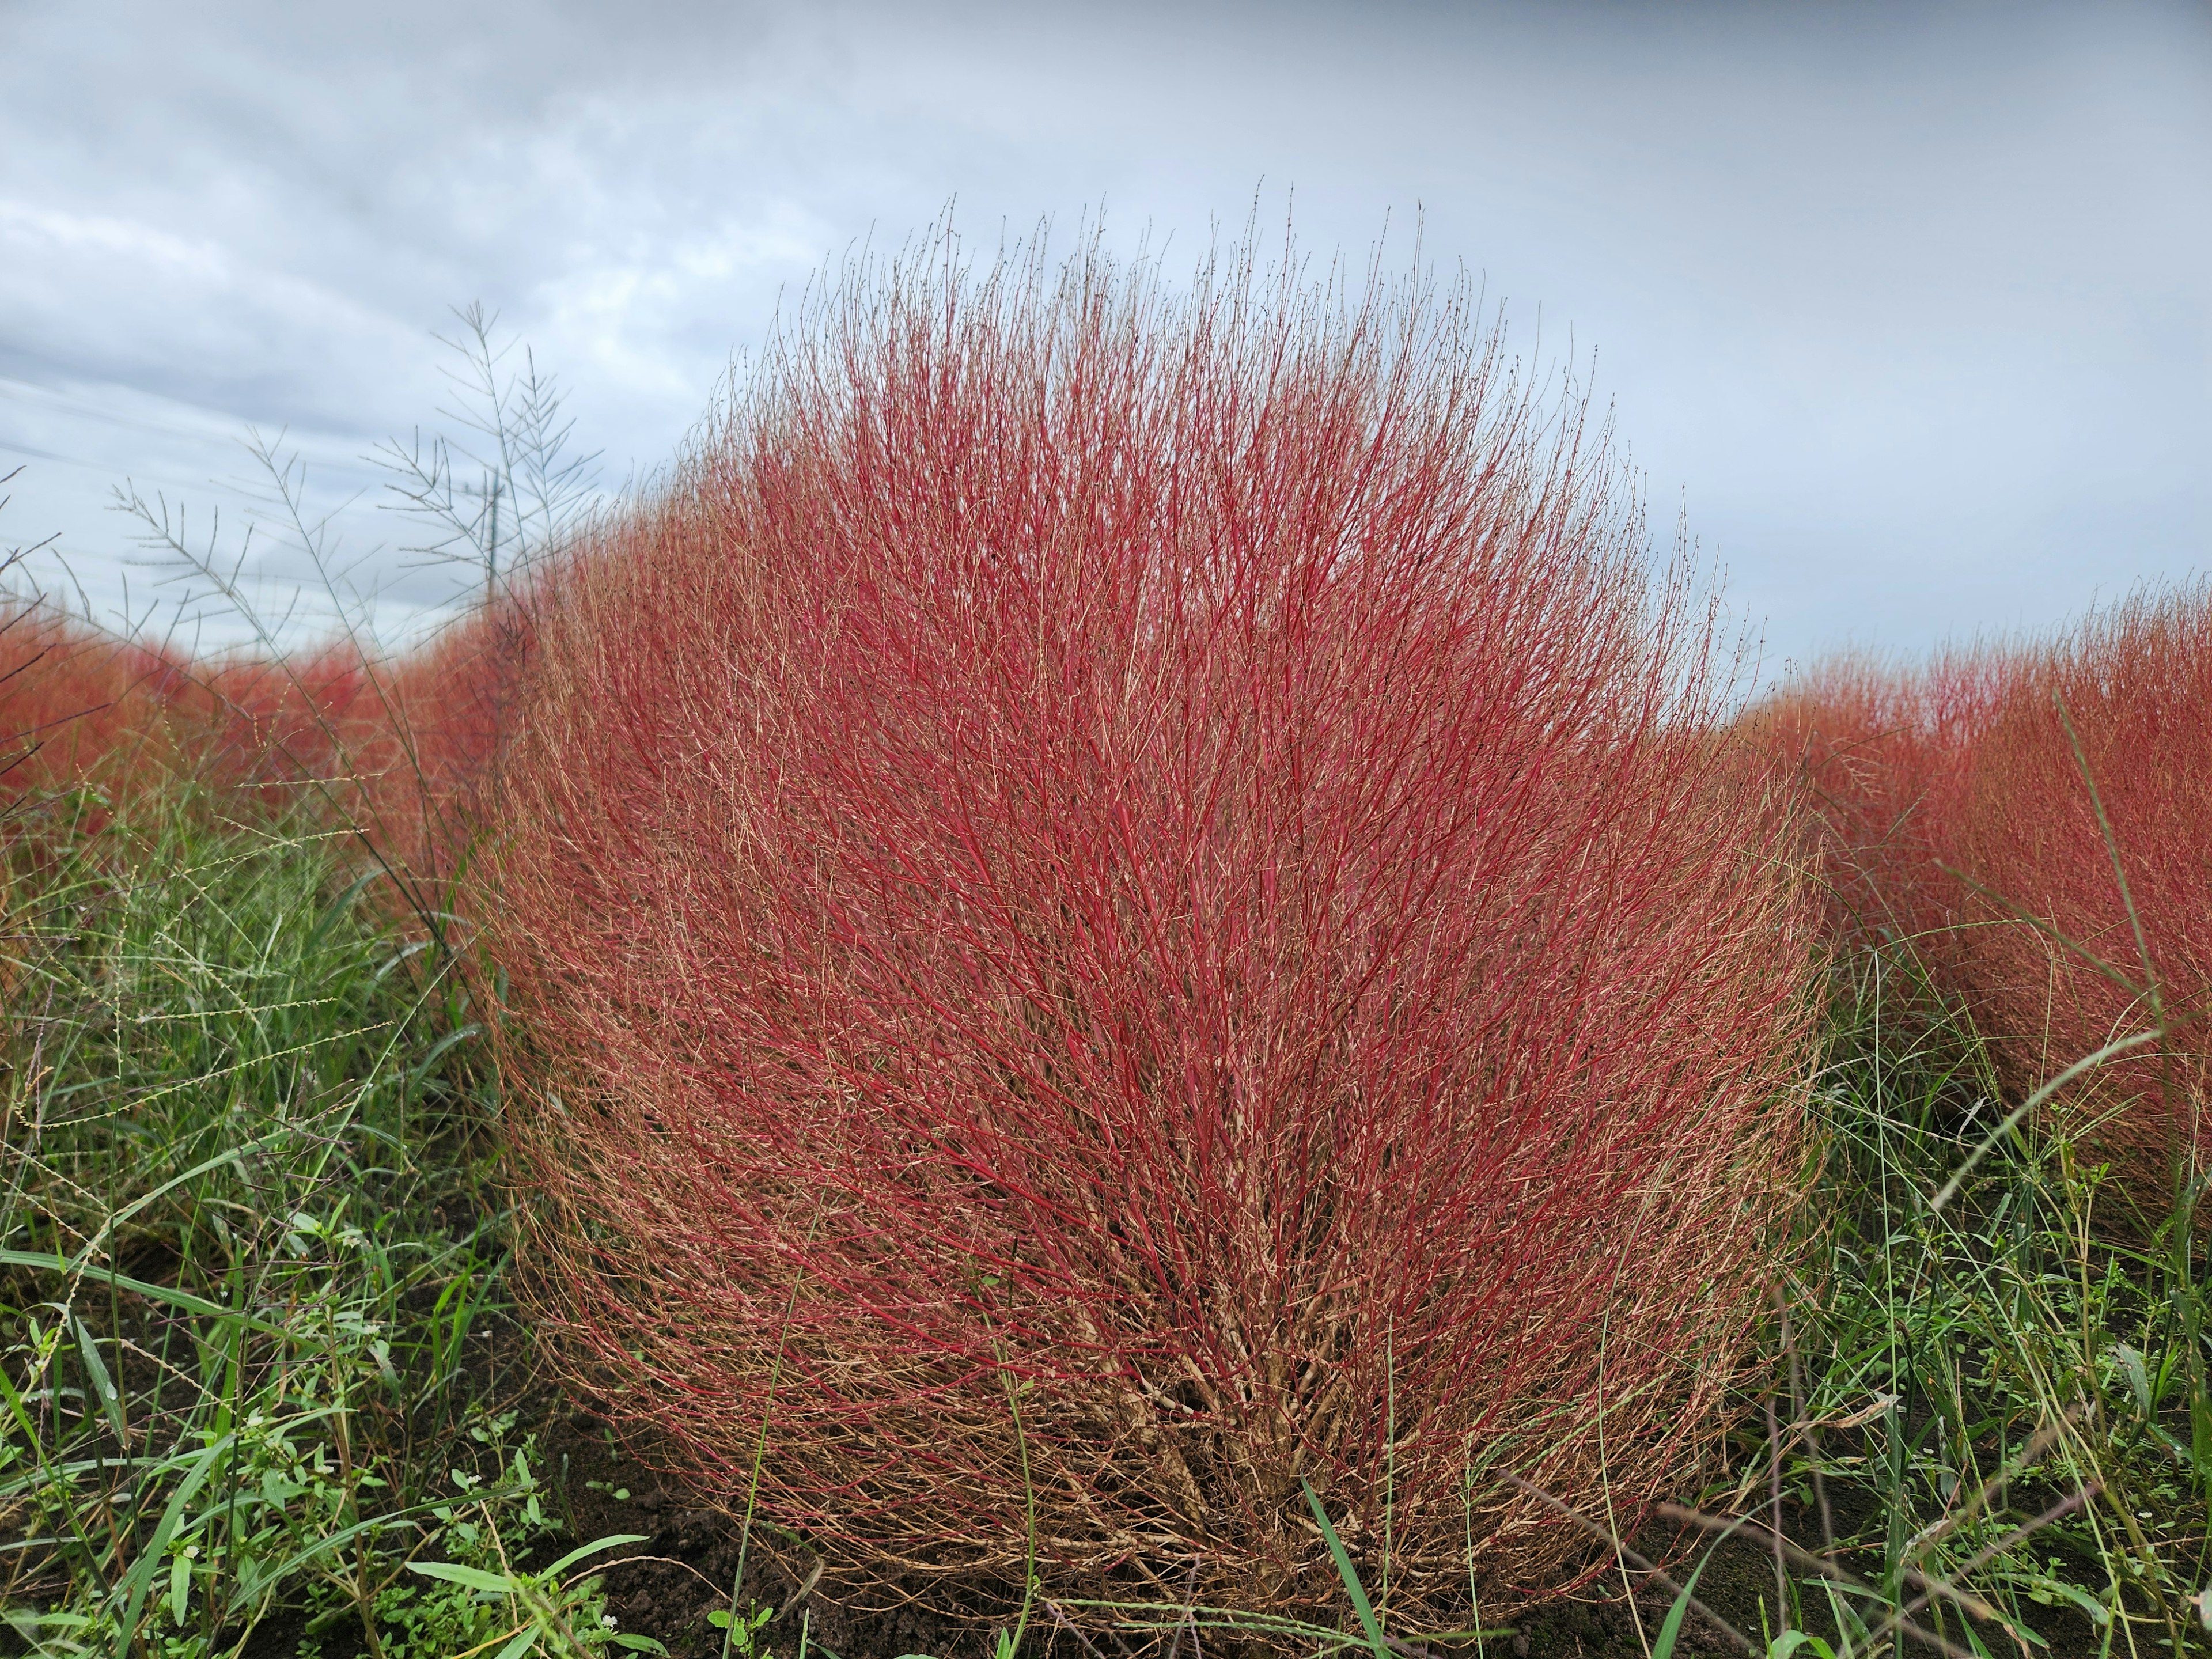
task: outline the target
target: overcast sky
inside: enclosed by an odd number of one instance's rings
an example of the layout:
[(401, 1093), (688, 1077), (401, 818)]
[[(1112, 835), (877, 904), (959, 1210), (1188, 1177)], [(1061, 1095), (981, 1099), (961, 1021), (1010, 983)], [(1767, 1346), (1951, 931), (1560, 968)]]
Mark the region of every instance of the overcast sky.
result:
[[(1170, 268), (1196, 259), (1213, 226), (1294, 216), (1305, 250), (1364, 258), (1386, 222), (1403, 258), (1418, 212), (1429, 258), (1468, 266), (1507, 307), (1520, 343), (1589, 360), (1666, 526), (1680, 506), (1742, 617), (1764, 627), (1769, 670), (1850, 642), (1913, 651), (1947, 636), (2057, 623), (2099, 597), (2212, 564), (2212, 14), (2208, 4), (1783, 4), (1175, 3), (442, 4), (199, 6), (0, 0), (0, 471), (21, 462), (0, 546), (51, 536), (97, 606), (159, 597), (108, 495), (120, 481), (236, 516), (246, 430), (287, 431), (325, 504), (374, 484), (365, 451), (434, 416), (450, 307), (481, 299), (556, 372), (611, 484), (665, 460), (778, 302), (861, 238), (895, 246), (945, 209), (974, 240), (1103, 211), (1109, 242), (1166, 241)], [(336, 524), (390, 628), (450, 595), (447, 580), (375, 549), (405, 538), (362, 497)]]

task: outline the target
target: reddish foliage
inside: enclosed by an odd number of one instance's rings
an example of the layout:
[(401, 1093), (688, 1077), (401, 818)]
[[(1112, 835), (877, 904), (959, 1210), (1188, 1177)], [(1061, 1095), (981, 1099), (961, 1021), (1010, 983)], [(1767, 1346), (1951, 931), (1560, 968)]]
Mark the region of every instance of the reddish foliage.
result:
[(286, 659), (248, 654), (199, 664), (150, 646), (115, 641), (33, 602), (15, 599), (0, 610), (0, 803), (91, 782), (112, 797), (183, 769), (217, 789), (256, 791), (270, 805), (305, 796), (334, 823), (359, 831), (379, 856), (414, 878), (447, 878), (464, 858), (491, 789), (501, 731), (527, 636), (521, 605), (479, 611), (423, 647), (375, 660), (348, 643)]
[[(1829, 664), (1759, 708), (1744, 722), (1758, 747), (1799, 769), (1831, 884), (1831, 937), (1846, 946), (1885, 935), (1911, 937), (1942, 988), (1986, 1036), (2009, 1095), (2017, 1101), (2113, 1040), (2157, 1028), (2149, 991), (2154, 980), (2170, 1029), (2166, 1040), (2114, 1058), (2066, 1091), (2061, 1115), (2114, 1162), (2130, 1192), (2156, 1217), (2166, 1210), (2175, 1158), (2212, 1152), (2203, 1107), (2212, 1080), (2212, 902), (2203, 878), (2207, 819), (2197, 776), (2212, 749), (2212, 592), (2201, 588), (2140, 599), (2095, 617), (2060, 641), (1941, 656), (1921, 671), (1903, 673), (1849, 657)], [(2112, 858), (2115, 846), (2145, 934), (2139, 948)]]
[(527, 638), (523, 608), (507, 603), (474, 614), (413, 652), (376, 660), (346, 644), (295, 659), (245, 658), (217, 664), (200, 676), (200, 685), (216, 712), (201, 745), (202, 761), (227, 785), (257, 788), (269, 795), (312, 792), (337, 820), (359, 831), (381, 859), (410, 877), (444, 880), (465, 857), (490, 796), (503, 725)]
[(658, 502), (601, 532), (548, 584), (505, 801), (496, 941), (526, 1018), (517, 1125), (541, 1178), (533, 1263), (553, 1321), (635, 1418), (675, 1438), (710, 1491), (742, 1492), (765, 1424), (762, 1504), (852, 1582), (1004, 1581), (1035, 1542), (1048, 1576), (1254, 1606), (1334, 1605), (1341, 1593), (1300, 1494), (1308, 1477), (1401, 1618), (1464, 1618), (1470, 1562), (1502, 1601), (1552, 1584), (1575, 1536), (1498, 1477), (1505, 1469), (1629, 1522), (1696, 1460), (1755, 1318), (1797, 1167), (1812, 928), (1774, 796), (1717, 734), (1708, 619), (1679, 582), (1650, 586), (1641, 514), (1576, 408), (1540, 409), (1459, 295), (1333, 296), (1217, 276), (1182, 302), (1091, 258), (1061, 274), (857, 275), (785, 344)]
[(479, 611), (428, 644), (392, 662), (384, 672), (378, 720), (363, 738), (353, 765), (366, 781), (363, 814), (392, 861), (428, 879), (443, 882), (459, 873), (495, 803), (500, 761), (530, 635), (524, 605), (504, 602)]
[[(13, 1031), (17, 994), (27, 983), (15, 905), (17, 882), (41, 867), (42, 855), (25, 831), (27, 818), (38, 801), (94, 782), (110, 796), (135, 788), (142, 778), (174, 763), (173, 735), (167, 711), (190, 682), (174, 659), (146, 647), (113, 642), (27, 598), (0, 594), (0, 1030)], [(98, 791), (88, 791), (71, 799), (70, 812), (96, 824), (109, 814)]]
[(31, 601), (0, 597), (0, 802), (14, 801), (28, 791), (70, 787), (105, 761), (112, 775), (166, 757), (164, 714), (191, 684), (185, 666), (173, 656), (149, 647), (113, 641)]
[[(2212, 1070), (2212, 885), (2207, 885), (2205, 849), (2212, 834), (2204, 779), (2212, 760), (2212, 591), (2201, 587), (2134, 600), (2094, 617), (2022, 671), (1979, 744), (1959, 836), (1959, 861), (1979, 885), (1958, 947), (1960, 978), (1971, 985), (2007, 1077), (2023, 1092), (2118, 1037), (2157, 1027), (2151, 992), (2154, 981), (2171, 1030), (2168, 1041), (2116, 1059), (2069, 1095), (2069, 1109), (2155, 1216), (2167, 1211), (2174, 1158), (2212, 1154), (2205, 1105)], [(2148, 950), (2140, 951), (2112, 857), (2115, 847)], [(2100, 801), (2111, 834), (2097, 820)]]
[(1741, 723), (1753, 745), (1797, 775), (1828, 890), (1827, 932), (1838, 945), (1909, 938), (1933, 964), (1949, 961), (1966, 890), (1953, 872), (1977, 743), (2021, 672), (2017, 653), (1985, 649), (1940, 654), (1927, 665), (1907, 670), (1859, 654), (1830, 659), (1764, 701)]

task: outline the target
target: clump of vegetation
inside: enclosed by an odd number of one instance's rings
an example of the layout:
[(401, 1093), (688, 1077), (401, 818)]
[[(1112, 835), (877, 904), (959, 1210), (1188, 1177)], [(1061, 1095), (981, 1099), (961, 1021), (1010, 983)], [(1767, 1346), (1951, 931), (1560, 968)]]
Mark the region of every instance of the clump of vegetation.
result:
[[(114, 788), (127, 788), (134, 771), (167, 766), (174, 757), (161, 740), (170, 698), (190, 681), (185, 665), (172, 654), (147, 646), (117, 642), (28, 597), (0, 592), (0, 809), (31, 793), (71, 787), (99, 767)], [(0, 560), (0, 577), (15, 563), (13, 557)]]
[(2021, 672), (2018, 654), (2001, 648), (1944, 651), (1915, 667), (1854, 653), (1821, 661), (1763, 699), (1741, 720), (1738, 736), (1790, 769), (1826, 880), (1824, 931), (1832, 944), (1848, 953), (1908, 939), (1923, 962), (1948, 963), (1959, 941), (1964, 893), (1953, 869), (1973, 747)]
[(1596, 1507), (1627, 1527), (1697, 1467), (1767, 1301), (1802, 1167), (1814, 932), (1779, 795), (1715, 736), (1725, 665), (1681, 570), (1650, 576), (1641, 509), (1575, 395), (1543, 402), (1461, 290), (1307, 289), (1237, 266), (1177, 298), (1098, 254), (961, 274), (944, 248), (880, 274), (860, 268), (787, 339), (665, 491), (546, 575), (501, 820), (495, 949), (514, 982), (546, 1317), (715, 1484), (757, 1480), (762, 1512), (806, 1536), (836, 1581), (1177, 1594), (1268, 1613), (1348, 1606), (1310, 1492), (1389, 1615), (1432, 1631), (1565, 1587), (1583, 1541), (1554, 1506)]
[(2200, 587), (2139, 598), (2101, 612), (2041, 653), (1976, 744), (1955, 860), (1975, 895), (1959, 972), (1971, 984), (2009, 1085), (2023, 1093), (2082, 1056), (2124, 1044), (2060, 1099), (2080, 1134), (2126, 1177), (2110, 1207), (2136, 1205), (2154, 1226), (2212, 1167), (2212, 1127), (2204, 1109), (2212, 1079), (2212, 891), (2206, 884), (2203, 760), (2212, 744), (2212, 592)]
[[(1955, 1447), (1997, 1424), (2034, 1424), (2031, 1444), (2067, 1469), (2052, 1515), (1972, 1559), (1977, 1571), (2043, 1534), (2069, 1541), (2074, 1557), (2006, 1570), (2044, 1596), (2081, 1601), (2112, 1639), (2130, 1633), (2129, 1610), (2178, 1647), (2185, 1631), (2212, 1621), (2203, 1595), (2212, 1446), (2203, 1291), (2206, 967), (2212, 942), (2198, 852), (2209, 823), (2192, 775), (2206, 721), (2212, 605), (2196, 587), (2130, 599), (2053, 642), (1986, 647), (1912, 669), (1850, 662), (1825, 668), (1757, 712), (1752, 726), (1801, 765), (1834, 889), (1838, 971), (1862, 981), (1886, 972), (1915, 994), (1874, 1000), (1889, 1024), (1864, 1050), (1883, 1090), (1855, 1066), (1853, 1091), (1882, 1109), (1848, 1114), (1838, 1148), (1885, 1228), (1847, 1271), (1859, 1286), (1878, 1264), (1893, 1288), (1879, 1299), (1901, 1349), (1952, 1368), (1948, 1410), (1919, 1357), (1910, 1363), (1930, 1401), (1928, 1431)], [(1951, 1057), (1917, 1107), (1912, 1082), (1931, 1051)], [(1911, 1512), (1892, 1492), (1887, 1513)]]
[(549, 1649), (580, 1652), (614, 1639), (574, 1561), (530, 1572), (524, 1563), (556, 1528), (527, 1431), (517, 1431), (489, 1321), (504, 1306), (507, 1221), (489, 1171), (478, 1027), (451, 956), (396, 928), (349, 837), (304, 814), (175, 775), (156, 787), (142, 772), (113, 799), (88, 778), (72, 792), (20, 799), (8, 823), (8, 1045), (0, 1103), (0, 1597), (7, 1627), (42, 1652), (189, 1655), (236, 1650), (265, 1620), (289, 1620), (305, 1638), (421, 1659), (542, 1627)]
[(2212, 982), (2212, 922), (2199, 854), (2207, 821), (2196, 778), (2212, 720), (2212, 595), (2193, 587), (2140, 596), (2095, 615), (2063, 638), (1946, 655), (1918, 668), (1850, 659), (1824, 665), (1765, 703), (1749, 720), (1759, 741), (1800, 767), (1838, 900), (1831, 930), (1864, 944), (1911, 939), (1951, 1006), (1972, 1013), (2015, 1101), (2088, 1055), (2098, 1060), (2052, 1101), (2124, 1177), (2106, 1200), (2110, 1219), (2154, 1230), (2203, 1170), (2212, 1139), (2203, 1106), (2212, 1065), (2203, 1006)]
[(2173, 1288), (2166, 1237), (2116, 1239), (2095, 1224), (2114, 1187), (2112, 1165), (2061, 1117), (2008, 1096), (1996, 1060), (1908, 942), (1854, 952), (1838, 964), (1831, 1055), (1819, 1093), (1828, 1160), (1807, 1218), (1818, 1242), (1778, 1313), (1771, 1401), (1743, 1438), (1742, 1480), (1719, 1510), (1736, 1516), (1769, 1499), (1760, 1521), (1803, 1547), (1777, 1549), (1774, 1598), (1788, 1622), (1852, 1638), (1857, 1651), (1885, 1650), (1901, 1615), (1966, 1650), (2183, 1651), (2203, 1634), (2212, 1456), (2193, 1427), (2203, 1335)]

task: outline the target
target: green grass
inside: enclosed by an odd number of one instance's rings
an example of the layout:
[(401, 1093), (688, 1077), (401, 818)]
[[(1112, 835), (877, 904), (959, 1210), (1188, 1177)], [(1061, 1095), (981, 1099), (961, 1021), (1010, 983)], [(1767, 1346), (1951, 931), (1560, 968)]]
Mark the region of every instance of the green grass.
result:
[(268, 1620), (290, 1620), (307, 1651), (329, 1638), (391, 1659), (427, 1659), (524, 1633), (549, 1650), (599, 1650), (614, 1639), (588, 1577), (564, 1585), (521, 1565), (559, 1529), (532, 1441), (508, 1404), (522, 1379), (501, 1363), (507, 1232), (477, 1028), (453, 959), (393, 922), (379, 874), (349, 839), (258, 803), (224, 803), (185, 781), (118, 806), (89, 792), (37, 804), (9, 826), (12, 893), (4, 949), (12, 1012), (0, 1126), (0, 1630), (36, 1652), (193, 1656), (240, 1650)]
[[(597, 1568), (617, 1540), (574, 1537), (535, 1433), (561, 1402), (529, 1391), (508, 1308), (495, 1078), (464, 974), (427, 927), (413, 926), (354, 842), (299, 813), (220, 799), (185, 781), (118, 806), (88, 793), (41, 803), (9, 825), (5, 960), (11, 1012), (0, 1113), (0, 1642), (39, 1653), (163, 1656), (362, 1650), (386, 1659), (654, 1648), (611, 1624)], [(1966, 1653), (2157, 1654), (2204, 1643), (2211, 1457), (2192, 1249), (2101, 1229), (2105, 1176), (2033, 1115), (2007, 1124), (1982, 1050), (1960, 1021), (1942, 1013), (1901, 947), (1840, 969), (1819, 1098), (1825, 1133), (1799, 1269), (1777, 1302), (1764, 1386), (1746, 1395), (1722, 1475), (1620, 1558), (1650, 1606), (1633, 1652), (1723, 1643), (1676, 1580), (1689, 1576), (1761, 1654), (1905, 1653), (1908, 1629)], [(1063, 1644), (1062, 1614), (1112, 1613), (1136, 1643), (1237, 1638), (1285, 1650), (1391, 1650), (1387, 1596), (1367, 1601), (1340, 1548), (1352, 1617), (1340, 1634), (1178, 1609), (1053, 1603), (999, 1646)], [(760, 1609), (738, 1603), (688, 1639), (696, 1651), (771, 1644)], [(1732, 1593), (1700, 1540), (1731, 1528)], [(1637, 1547), (1671, 1553), (1676, 1572), (1647, 1572)], [(1495, 1633), (1454, 1647), (1508, 1655)], [(1522, 1629), (1546, 1652), (1541, 1613)]]
[[(1827, 1515), (1817, 1553), (1850, 1559), (1873, 1594), (1843, 1597), (1871, 1632), (1902, 1607), (1960, 1645), (2032, 1646), (2039, 1609), (2069, 1607), (2094, 1632), (2094, 1651), (2128, 1654), (2172, 1650), (2203, 1639), (2212, 1449), (2191, 1426), (2204, 1413), (2190, 1379), (2202, 1374), (2193, 1250), (2173, 1232), (2112, 1227), (2124, 1209), (2112, 1182), (2040, 1114), (2006, 1113), (1985, 1054), (1969, 1028), (1926, 988), (1911, 951), (1895, 946), (1849, 963), (1833, 988), (1834, 1029), (1821, 1094), (1827, 1163), (1808, 1217), (1815, 1246), (1778, 1321), (1777, 1426), (1741, 1448), (1739, 1460), (1765, 1489), (1744, 1482), (1731, 1497), (1747, 1506), (1780, 1490), (1802, 1516)], [(1802, 1618), (1808, 1589), (1794, 1562), (1775, 1601)]]

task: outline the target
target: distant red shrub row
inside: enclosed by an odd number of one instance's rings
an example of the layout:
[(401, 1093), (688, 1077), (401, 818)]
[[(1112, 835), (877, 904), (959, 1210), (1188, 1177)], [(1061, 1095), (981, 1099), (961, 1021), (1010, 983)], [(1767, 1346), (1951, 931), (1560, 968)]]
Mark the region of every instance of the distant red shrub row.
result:
[(168, 653), (141, 646), (115, 644), (31, 602), (0, 599), (0, 804), (30, 792), (70, 787), (105, 763), (124, 769), (138, 759), (127, 752), (153, 741), (168, 708), (190, 684), (185, 665)]
[(349, 647), (332, 647), (289, 660), (246, 655), (197, 663), (166, 649), (112, 639), (33, 602), (0, 600), (0, 804), (88, 783), (114, 797), (180, 770), (223, 787), (317, 796), (396, 866), (419, 876), (450, 873), (483, 804), (504, 708), (521, 657), (520, 611), (475, 617), (426, 647), (377, 662)]
[(2176, 1160), (2212, 1157), (2204, 1102), (2212, 1080), (2212, 800), (2204, 781), (2212, 760), (2212, 592), (2200, 587), (2142, 598), (2099, 614), (2060, 641), (1939, 659), (1923, 671), (1893, 672), (1861, 661), (1832, 665), (1759, 711), (1765, 738), (1800, 766), (1825, 830), (1837, 921), (1846, 929), (1885, 927), (1915, 938), (1941, 981), (1990, 1038), (2007, 1084), (2019, 1098), (2110, 1043), (2165, 1027), (2166, 1038), (2120, 1053), (2063, 1094), (2063, 1117), (2115, 1165), (2131, 1196), (2155, 1217), (2165, 1213)]
[(1032, 1547), (1050, 1581), (1255, 1607), (1340, 1607), (1341, 1590), (1300, 1487), (1311, 1481), (1366, 1575), (1410, 1624), (1465, 1620), (1471, 1566), (1501, 1605), (1547, 1586), (1579, 1539), (1504, 1474), (1627, 1523), (1694, 1465), (1747, 1349), (1797, 1180), (1814, 938), (1784, 803), (1721, 730), (1710, 621), (1680, 581), (1647, 576), (1644, 520), (1576, 404), (1540, 405), (1459, 293), (1333, 295), (1219, 274), (1180, 300), (1094, 256), (1065, 269), (863, 272), (808, 317), (655, 501), (603, 527), (538, 595), (534, 655), (504, 794), (495, 933), (514, 988), (516, 1124), (535, 1162), (539, 1291), (591, 1376), (724, 1496), (745, 1490), (759, 1447), (763, 1512), (824, 1553), (836, 1577), (908, 1590), (1018, 1577)]

